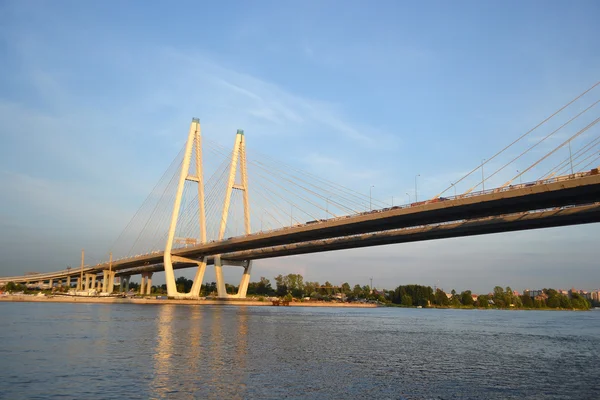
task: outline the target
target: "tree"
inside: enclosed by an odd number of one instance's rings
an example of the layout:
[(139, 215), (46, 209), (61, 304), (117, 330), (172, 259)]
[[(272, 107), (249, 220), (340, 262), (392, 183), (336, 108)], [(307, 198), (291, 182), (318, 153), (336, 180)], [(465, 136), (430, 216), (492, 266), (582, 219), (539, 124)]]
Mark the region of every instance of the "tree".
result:
[(466, 306), (472, 306), (474, 302), (472, 298), (472, 293), (470, 290), (466, 290), (461, 293), (461, 303)]
[(565, 309), (569, 309), (573, 308), (571, 302), (571, 301), (567, 296), (563, 295), (561, 295), (560, 298), (560, 307)]
[(181, 293), (189, 293), (193, 284), (193, 281), (184, 277), (179, 277), (180, 278), (177, 278), (175, 284), (176, 282), (177, 291)]
[(311, 294), (318, 292), (318, 289), (320, 285), (318, 282), (305, 282), (304, 285), (304, 296), (315, 297)]
[(288, 288), (286, 284), (285, 283), (285, 278), (280, 274), (274, 278), (276, 282), (276, 292), (277, 296), (281, 297), (285, 296), (288, 292)]
[(439, 289), (437, 289), (435, 295), (435, 304), (439, 306), (448, 306), (450, 302), (446, 294), (443, 290)]
[(341, 292), (347, 295), (351, 292), (351, 290), (350, 285), (346, 282), (344, 282), (341, 287)]
[(521, 296), (521, 300), (523, 307), (527, 308), (531, 308), (534, 306), (532, 297), (527, 293), (526, 293)]
[(477, 306), (481, 308), (489, 308), (489, 297), (486, 295), (479, 295), (477, 298)]
[(404, 306), (411, 306), (413, 305), (413, 301), (410, 295), (406, 294), (402, 296), (401, 300), (401, 304)]
[(270, 295), (273, 291), (273, 289), (269, 280), (264, 277), (261, 277), (259, 282), (257, 283), (256, 288), (256, 294), (261, 295)]

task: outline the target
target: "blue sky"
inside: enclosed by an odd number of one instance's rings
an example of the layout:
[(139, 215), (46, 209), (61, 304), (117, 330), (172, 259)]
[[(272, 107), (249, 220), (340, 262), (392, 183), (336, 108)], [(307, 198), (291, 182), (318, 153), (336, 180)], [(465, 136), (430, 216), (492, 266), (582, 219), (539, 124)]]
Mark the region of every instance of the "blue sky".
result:
[[(468, 2), (328, 1), (278, 2), (160, 2), (0, 1), (0, 246), (2, 275), (54, 270), (78, 264), (79, 251), (84, 246), (94, 261), (102, 261), (116, 238), (182, 146), (191, 117), (200, 117), (205, 137), (229, 147), (237, 128), (244, 128), (249, 147), (365, 193), (375, 184), (373, 196), (381, 199), (404, 198), (414, 191), (414, 176), (420, 173), (419, 196), (431, 197), (598, 80), (600, 54), (598, 46), (600, 5), (593, 1)], [(371, 275), (376, 286), (417, 283), (485, 292), (497, 285), (515, 287), (600, 287), (600, 272), (595, 265), (597, 225), (372, 248), (256, 262), (254, 277), (299, 272), (310, 280), (367, 284)]]

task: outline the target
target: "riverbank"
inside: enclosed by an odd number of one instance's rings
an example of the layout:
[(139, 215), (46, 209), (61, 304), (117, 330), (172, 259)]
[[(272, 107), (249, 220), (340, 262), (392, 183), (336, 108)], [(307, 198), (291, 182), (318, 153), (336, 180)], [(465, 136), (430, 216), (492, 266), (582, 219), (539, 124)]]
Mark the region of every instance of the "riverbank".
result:
[[(272, 302), (267, 300), (263, 301), (240, 299), (220, 300), (198, 299), (168, 299), (146, 298), (99, 297), (71, 296), (41, 296), (19, 295), (7, 295), (5, 296), (0, 296), (0, 301), (5, 302), (31, 302), (54, 303), (88, 303), (111, 304), (168, 304), (191, 305), (220, 305), (243, 306), (272, 306)], [(351, 308), (376, 308), (377, 304), (353, 303), (313, 302), (290, 302), (289, 307), (328, 307)]]

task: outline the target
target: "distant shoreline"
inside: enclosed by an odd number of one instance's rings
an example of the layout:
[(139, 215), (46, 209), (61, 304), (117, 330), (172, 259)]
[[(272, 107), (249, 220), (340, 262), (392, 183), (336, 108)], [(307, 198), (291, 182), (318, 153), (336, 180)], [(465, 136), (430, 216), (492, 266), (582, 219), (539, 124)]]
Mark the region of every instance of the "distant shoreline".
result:
[[(142, 298), (102, 297), (66, 296), (38, 296), (16, 295), (0, 296), (0, 302), (31, 302), (54, 303), (82, 303), (105, 304), (166, 304), (189, 305), (222, 305), (245, 306), (272, 306), (272, 302), (268, 300), (262, 301), (237, 299), (227, 300), (208, 300), (200, 299), (196, 300), (188, 299), (170, 299)], [(349, 303), (309, 302), (290, 302), (289, 306), (294, 307), (327, 307), (350, 308), (376, 308), (377, 304)]]

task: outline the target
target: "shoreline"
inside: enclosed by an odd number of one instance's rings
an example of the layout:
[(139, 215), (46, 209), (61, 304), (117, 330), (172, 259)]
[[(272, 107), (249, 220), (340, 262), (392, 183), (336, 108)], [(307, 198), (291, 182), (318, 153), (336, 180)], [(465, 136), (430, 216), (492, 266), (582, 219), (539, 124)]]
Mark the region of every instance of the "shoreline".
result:
[[(266, 301), (234, 299), (230, 300), (178, 299), (134, 298), (108, 297), (101, 297), (49, 296), (9, 295), (0, 297), (0, 302), (31, 302), (54, 303), (77, 303), (100, 304), (165, 304), (188, 305), (222, 305), (245, 306), (263, 306), (278, 307), (272, 305), (271, 301), (265, 300)], [(290, 302), (289, 307), (327, 307), (350, 308), (376, 308), (377, 304), (349, 303), (301, 302)], [(278, 306), (281, 307), (287, 307), (289, 306)]]

